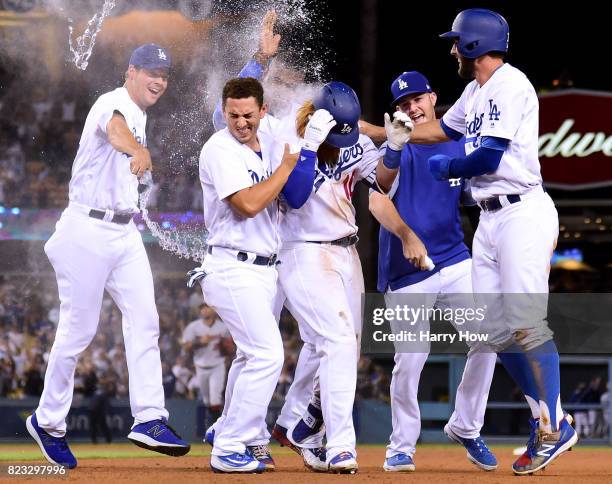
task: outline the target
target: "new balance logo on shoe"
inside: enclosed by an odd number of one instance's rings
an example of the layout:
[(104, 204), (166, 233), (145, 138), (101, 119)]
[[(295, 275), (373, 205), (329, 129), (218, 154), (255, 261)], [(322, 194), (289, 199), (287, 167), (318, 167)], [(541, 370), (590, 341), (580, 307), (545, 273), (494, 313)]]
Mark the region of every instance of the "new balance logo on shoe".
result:
[(167, 430), (168, 429), (164, 426), (160, 425), (156, 425), (147, 430), (147, 434), (151, 434), (156, 438)]
[(550, 453), (556, 446), (557, 445), (546, 444), (542, 444), (543, 449), (537, 452), (537, 455), (545, 457), (550, 457)]

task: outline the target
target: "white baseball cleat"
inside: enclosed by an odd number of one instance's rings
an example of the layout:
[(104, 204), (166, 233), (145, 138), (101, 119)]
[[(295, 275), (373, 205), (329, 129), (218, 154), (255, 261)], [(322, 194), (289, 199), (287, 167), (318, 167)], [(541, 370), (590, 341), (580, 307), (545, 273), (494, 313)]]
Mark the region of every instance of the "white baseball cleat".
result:
[(328, 469), (330, 473), (351, 474), (355, 474), (358, 470), (358, 465), (354, 455), (351, 452), (345, 451), (341, 452), (332, 458), (329, 462)]

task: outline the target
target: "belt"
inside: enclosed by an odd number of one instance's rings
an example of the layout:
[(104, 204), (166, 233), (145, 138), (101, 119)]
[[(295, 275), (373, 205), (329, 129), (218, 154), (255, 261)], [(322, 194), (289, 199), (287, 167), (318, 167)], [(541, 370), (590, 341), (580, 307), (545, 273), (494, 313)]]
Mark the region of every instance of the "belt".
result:
[(478, 202), (478, 204), (483, 211), (489, 212), (493, 212), (499, 210), (504, 207), (521, 201), (521, 195), (508, 195), (497, 197), (492, 197)]
[(354, 234), (338, 239), (331, 241), (308, 241), (312, 243), (323, 244), (328, 244), (337, 246), (348, 247), (353, 245), (358, 242), (359, 238), (356, 234)]
[[(229, 249), (224, 247), (215, 247), (224, 251), (234, 253), (238, 261), (251, 263), (255, 265), (266, 266), (274, 266), (277, 262), (277, 254), (273, 254), (268, 257), (257, 255), (253, 253), (244, 251), (238, 251), (233, 249)], [(207, 250), (208, 254), (213, 254), (213, 246), (209, 246)]]
[[(133, 219), (133, 214), (114, 214), (110, 222), (121, 224), (127, 224)], [(92, 209), (88, 212), (89, 217), (101, 220), (105, 220), (104, 219), (106, 215), (106, 212), (102, 210)]]

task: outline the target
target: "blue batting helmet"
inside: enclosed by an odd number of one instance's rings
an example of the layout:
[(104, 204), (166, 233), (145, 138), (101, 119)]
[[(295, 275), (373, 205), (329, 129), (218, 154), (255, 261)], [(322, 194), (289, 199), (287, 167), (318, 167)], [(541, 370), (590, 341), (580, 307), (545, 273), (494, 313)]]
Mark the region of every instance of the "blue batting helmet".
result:
[(453, 23), (450, 31), (440, 35), (441, 38), (458, 39), (457, 48), (458, 52), (465, 58), (474, 59), (490, 52), (507, 52), (509, 39), (509, 26), (505, 19), (499, 14), (491, 10), (478, 8), (463, 10), (458, 14)]
[(337, 148), (342, 148), (354, 145), (358, 141), (359, 133), (358, 121), (361, 114), (361, 110), (359, 100), (354, 90), (344, 83), (337, 81), (333, 81), (324, 85), (314, 97), (313, 102), (315, 109), (325, 109), (330, 112), (337, 124), (331, 130), (326, 139), (326, 142)]

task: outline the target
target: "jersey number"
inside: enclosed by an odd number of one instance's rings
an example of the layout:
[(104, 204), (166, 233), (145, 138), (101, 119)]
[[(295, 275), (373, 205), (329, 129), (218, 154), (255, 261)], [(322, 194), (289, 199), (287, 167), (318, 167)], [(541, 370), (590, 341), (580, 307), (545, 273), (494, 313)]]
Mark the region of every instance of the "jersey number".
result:
[(352, 198), (353, 192), (353, 188), (352, 186), (355, 172), (353, 171), (351, 174), (346, 177), (343, 183), (344, 190), (348, 200), (350, 201)]

